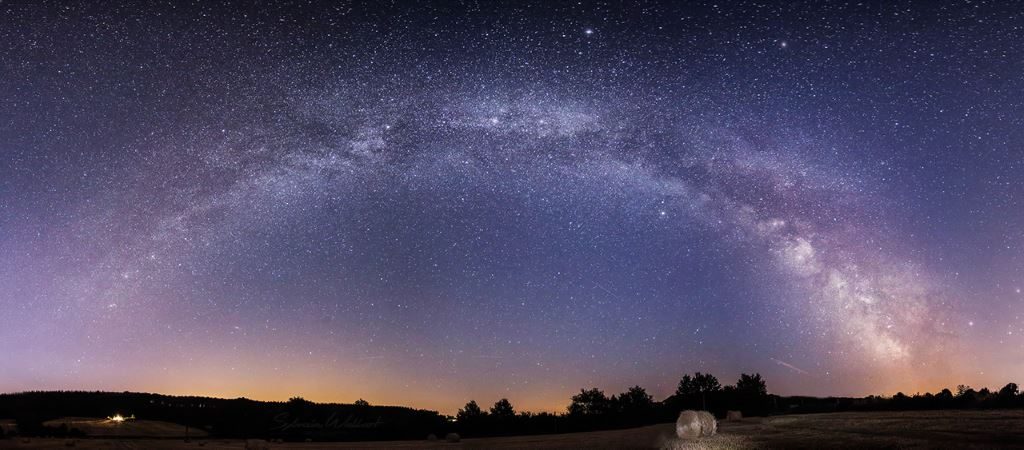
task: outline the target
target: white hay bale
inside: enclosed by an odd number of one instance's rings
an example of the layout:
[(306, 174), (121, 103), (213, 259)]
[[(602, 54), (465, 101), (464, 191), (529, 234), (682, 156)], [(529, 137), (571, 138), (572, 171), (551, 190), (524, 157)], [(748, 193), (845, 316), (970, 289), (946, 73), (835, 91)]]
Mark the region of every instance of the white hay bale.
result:
[(729, 410), (726, 414), (726, 420), (732, 421), (735, 420), (740, 420), (744, 417), (743, 416), (741, 411)]
[(706, 436), (713, 436), (717, 431), (717, 422), (712, 414), (706, 411), (699, 411), (687, 410), (681, 412), (676, 423), (676, 432), (678, 437), (684, 439), (694, 439)]
[(455, 443), (460, 442), (461, 438), (459, 434), (455, 433), (448, 433), (446, 436), (446, 441), (448, 442)]

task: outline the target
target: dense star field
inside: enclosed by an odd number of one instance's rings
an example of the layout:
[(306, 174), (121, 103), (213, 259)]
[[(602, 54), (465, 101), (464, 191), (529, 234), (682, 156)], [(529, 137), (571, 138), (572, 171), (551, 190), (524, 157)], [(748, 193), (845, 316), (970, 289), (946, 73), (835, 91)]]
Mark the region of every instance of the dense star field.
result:
[(519, 410), (563, 410), (571, 393), (592, 385), (614, 393), (638, 383), (659, 399), (671, 393), (683, 372), (711, 372), (730, 383), (742, 372), (764, 373), (771, 391), (779, 394), (856, 395), (932, 391), (962, 383), (996, 388), (1024, 374), (1024, 20), (1020, 6), (1002, 2), (871, 2), (847, 6), (745, 2), (607, 4), (543, 2), (409, 4), (151, 4), (146, 7), (6, 1), (0, 12), (0, 391), (51, 389), (130, 390), (283, 400), (298, 394), (312, 400), (401, 404), (452, 412), (471, 398), (485, 404), (507, 396)]

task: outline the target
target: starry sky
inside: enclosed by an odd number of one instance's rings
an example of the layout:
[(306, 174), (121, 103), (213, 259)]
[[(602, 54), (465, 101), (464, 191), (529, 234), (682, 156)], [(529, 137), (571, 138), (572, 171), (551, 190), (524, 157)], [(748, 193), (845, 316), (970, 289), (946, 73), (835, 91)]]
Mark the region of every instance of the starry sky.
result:
[(0, 391), (55, 389), (124, 390), (281, 400), (297, 395), (313, 400), (408, 405), (452, 413), (471, 398), (485, 404), (507, 396), (518, 410), (562, 411), (578, 388), (594, 386), (615, 393), (637, 383), (663, 399), (687, 371), (712, 372), (729, 384), (742, 372), (762, 372), (773, 394), (858, 395), (933, 391), (958, 384), (999, 387), (1024, 373), (1024, 12), (1003, 1), (813, 3), (743, 2), (421, 2), (151, 3), (140, 5), (3, 1), (0, 10)]

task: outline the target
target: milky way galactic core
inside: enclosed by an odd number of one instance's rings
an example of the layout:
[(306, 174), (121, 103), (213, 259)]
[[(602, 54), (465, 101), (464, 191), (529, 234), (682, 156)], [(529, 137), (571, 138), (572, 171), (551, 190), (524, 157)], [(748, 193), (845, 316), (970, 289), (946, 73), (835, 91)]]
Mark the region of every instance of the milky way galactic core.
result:
[(637, 383), (664, 399), (685, 372), (712, 372), (725, 382), (756, 370), (778, 394), (855, 395), (925, 392), (963, 384), (998, 387), (1024, 374), (1024, 58), (1022, 9), (1007, 2), (865, 2), (854, 5), (724, 1), (628, 4), (539, 2), (184, 4), (125, 6), (51, 2), (0, 2), (0, 343), (0, 391), (56, 389), (129, 390), (280, 400), (298, 395), (312, 400), (406, 405), (452, 412), (471, 398), (485, 403), (507, 396), (519, 410), (563, 411), (570, 395), (587, 386), (617, 392)]

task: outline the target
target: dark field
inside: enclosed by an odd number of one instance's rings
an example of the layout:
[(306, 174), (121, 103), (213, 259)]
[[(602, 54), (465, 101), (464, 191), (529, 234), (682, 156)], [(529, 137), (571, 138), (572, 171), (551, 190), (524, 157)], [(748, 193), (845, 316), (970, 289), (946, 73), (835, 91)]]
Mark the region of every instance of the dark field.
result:
[[(697, 449), (817, 448), (1024, 448), (1024, 410), (1003, 410), (999, 411), (927, 411), (848, 413), (779, 416), (768, 418), (750, 418), (732, 422), (721, 422), (718, 436), (694, 441), (682, 441), (674, 437), (674, 424), (663, 424), (623, 430), (551, 435), (466, 439), (459, 443), (415, 441), (364, 442), (360, 443), (309, 443), (269, 444), (270, 448), (305, 449), (403, 448), (648, 448)], [(203, 439), (186, 443), (180, 439), (100, 439), (78, 439), (74, 444), (75, 448), (102, 449), (160, 449), (183, 448), (245, 449), (245, 442), (238, 440)], [(19, 439), (0, 440), (0, 448), (44, 448), (63, 447), (70, 443), (63, 439), (35, 439), (25, 442)]]
[[(134, 420), (118, 423), (103, 418), (91, 418), (70, 417), (61, 419), (49, 421), (44, 424), (50, 426), (58, 426), (64, 424), (71, 428), (77, 428), (91, 437), (157, 437), (161, 438), (185, 436), (186, 431), (184, 426), (169, 422), (148, 420)], [(188, 431), (188, 435), (194, 437), (206, 436), (206, 431), (193, 429)]]

